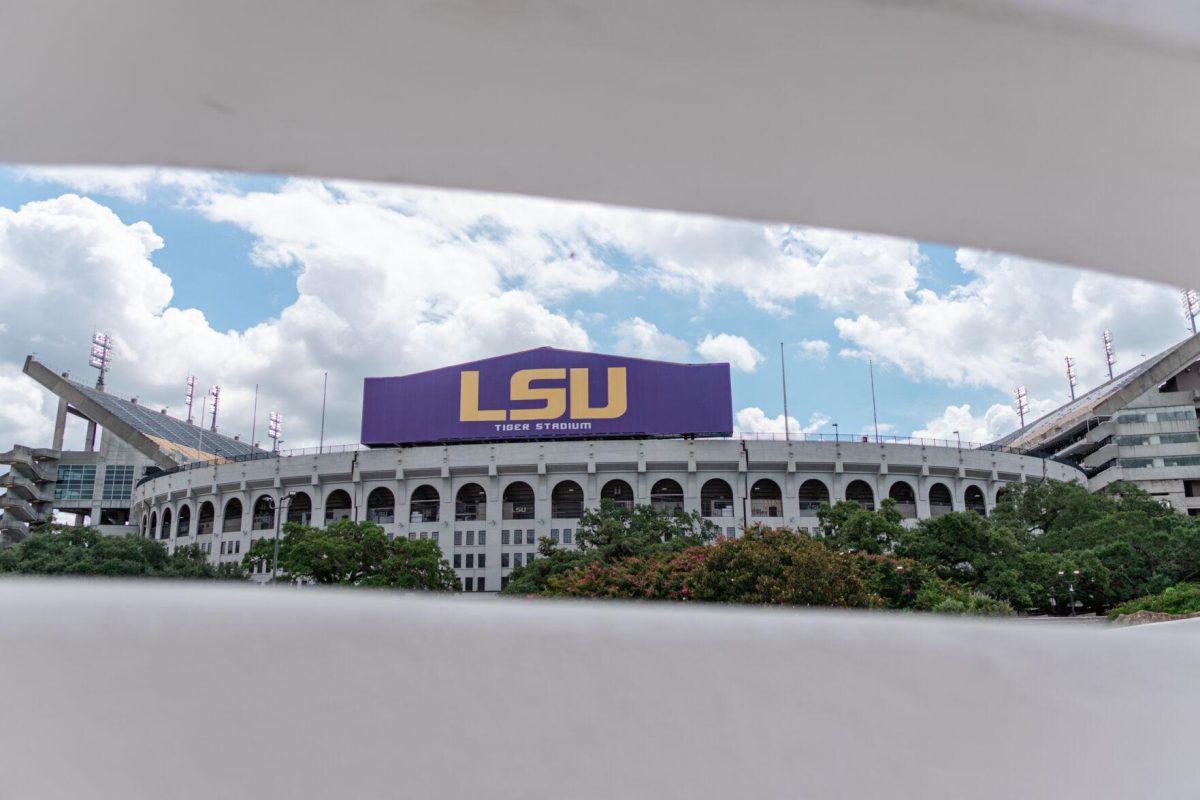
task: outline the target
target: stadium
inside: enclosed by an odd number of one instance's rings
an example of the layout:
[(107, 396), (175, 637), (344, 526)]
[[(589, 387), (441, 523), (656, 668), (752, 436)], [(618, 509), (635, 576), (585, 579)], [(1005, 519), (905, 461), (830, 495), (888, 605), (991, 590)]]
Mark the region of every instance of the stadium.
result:
[[(1032, 479), (1087, 481), (1082, 465), (1025, 448), (928, 440), (803, 434), (733, 438), (730, 368), (727, 364), (680, 364), (545, 348), (400, 377), (365, 379), (361, 443), (276, 453), (71, 379), (28, 357), (23, 372), (59, 397), (54, 441), (47, 447), (16, 446), (0, 457), (11, 469), (1, 480), (6, 540), (20, 540), (29, 525), (65, 513), (111, 534), (137, 532), (168, 545), (199, 544), (214, 563), (239, 561), (252, 543), (287, 521), (318, 525), (341, 519), (374, 521), (392, 537), (435, 539), (469, 591), (499, 591), (512, 569), (535, 558), (541, 536), (572, 548), (579, 517), (602, 501), (699, 513), (731, 537), (748, 525), (791, 526), (818, 532), (817, 509), (824, 503), (847, 498), (870, 508), (889, 497), (908, 521), (960, 510), (989, 514), (1003, 485)], [(63, 451), (62, 435), (67, 413), (87, 419), (87, 441), (83, 451)]]

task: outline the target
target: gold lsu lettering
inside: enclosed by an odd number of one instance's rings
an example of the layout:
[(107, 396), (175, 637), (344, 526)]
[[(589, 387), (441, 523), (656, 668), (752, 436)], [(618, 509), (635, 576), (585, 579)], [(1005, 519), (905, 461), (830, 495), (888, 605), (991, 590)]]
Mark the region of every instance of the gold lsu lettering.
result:
[(569, 418), (578, 420), (619, 418), (627, 412), (627, 386), (626, 367), (608, 367), (607, 371), (608, 393), (606, 405), (592, 407), (589, 396), (588, 368), (570, 368), (568, 386), (531, 386), (535, 382), (568, 380), (568, 370), (563, 368), (524, 369), (511, 375), (509, 396), (512, 401), (541, 401), (541, 407), (510, 409), (480, 409), (479, 404), (479, 371), (463, 371), (460, 375), (460, 409), (459, 420), (463, 422), (492, 422), (559, 419), (567, 412), (569, 399)]

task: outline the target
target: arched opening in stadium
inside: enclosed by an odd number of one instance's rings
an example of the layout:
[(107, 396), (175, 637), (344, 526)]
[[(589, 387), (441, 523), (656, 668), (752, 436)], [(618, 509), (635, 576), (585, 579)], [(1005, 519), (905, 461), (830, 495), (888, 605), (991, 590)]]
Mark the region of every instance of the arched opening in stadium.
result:
[(864, 508), (869, 510), (873, 510), (875, 506), (875, 499), (874, 492), (869, 484), (862, 480), (857, 479), (850, 482), (846, 488), (845, 497), (846, 500), (856, 502)]
[(653, 485), (650, 495), (651, 506), (657, 511), (664, 513), (682, 512), (684, 507), (684, 498), (682, 488), (678, 482), (672, 479), (661, 479)]
[(487, 497), (484, 488), (476, 483), (469, 483), (461, 486), (456, 495), (455, 520), (460, 521), (481, 521), (486, 520)]
[(143, 513), (139, 527), (139, 534), (145, 536), (148, 528), (148, 519), (147, 515)]
[(931, 517), (936, 517), (953, 511), (953, 504), (952, 495), (948, 487), (942, 483), (938, 482), (931, 485), (929, 489), (929, 497), (930, 513)]
[(915, 491), (909, 482), (897, 479), (891, 486), (888, 493), (889, 497), (896, 503), (896, 507), (902, 518), (916, 518), (917, 512)]
[(166, 539), (170, 538), (171, 532), (171, 525), (172, 519), (171, 510), (168, 508), (163, 511), (160, 538)]
[(273, 498), (268, 495), (261, 495), (255, 502), (252, 513), (252, 521), (251, 530), (271, 530), (274, 526), (274, 517), (275, 503)]
[(701, 489), (701, 514), (706, 517), (734, 517), (734, 501), (732, 489), (726, 480), (715, 478), (705, 482)]
[(522, 481), (517, 481), (508, 485), (503, 492), (503, 519), (510, 520), (516, 520), (535, 519), (535, 500), (532, 488), (526, 483)]
[(151, 512), (148, 528), (145, 535), (149, 538), (156, 538), (158, 534), (158, 524), (157, 526), (158, 519), (157, 512)]
[(438, 521), (440, 510), (440, 495), (436, 488), (428, 484), (423, 484), (413, 491), (410, 500), (410, 522), (415, 523)]
[(634, 505), (634, 493), (629, 483), (620, 479), (613, 479), (605, 483), (601, 490), (600, 499), (602, 504), (607, 501), (620, 508), (631, 510)]
[(344, 490), (336, 489), (328, 495), (325, 502), (325, 522), (327, 523), (352, 518), (352, 501), (349, 493)]
[(782, 494), (779, 486), (775, 481), (763, 478), (758, 480), (752, 485), (750, 495), (751, 516), (758, 517), (782, 517)]
[(222, 532), (237, 532), (241, 530), (241, 526), (243, 509), (240, 499), (236, 498), (232, 498), (226, 503), (223, 514), (223, 519)]
[(966, 489), (964, 496), (964, 504), (966, 509), (984, 516), (987, 515), (986, 503), (983, 491), (977, 485), (969, 485)]
[(287, 507), (287, 522), (303, 525), (309, 525), (312, 517), (312, 501), (310, 496), (304, 492), (295, 492)]
[(190, 536), (191, 516), (191, 507), (186, 504), (180, 507), (176, 524), (176, 537)]
[(380, 525), (392, 524), (395, 520), (395, 495), (391, 490), (385, 487), (377, 487), (369, 493), (367, 500), (367, 520)]
[(825, 483), (817, 479), (807, 479), (801, 484), (798, 494), (800, 512), (815, 512), (821, 505), (830, 504), (830, 492)]
[(584, 496), (583, 491), (579, 484), (571, 480), (559, 481), (552, 491), (551, 500), (551, 517), (559, 519), (577, 519), (582, 516), (584, 504)]
[(197, 523), (197, 536), (202, 535), (213, 534), (215, 525), (215, 507), (213, 503), (209, 501), (204, 501), (200, 506)]

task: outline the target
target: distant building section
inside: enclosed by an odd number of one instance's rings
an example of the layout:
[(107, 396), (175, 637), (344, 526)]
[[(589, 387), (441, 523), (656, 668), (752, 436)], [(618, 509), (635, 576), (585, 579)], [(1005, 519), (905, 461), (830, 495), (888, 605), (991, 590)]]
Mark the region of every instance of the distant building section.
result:
[(1090, 487), (1094, 492), (1118, 480), (1130, 481), (1182, 513), (1200, 516), (1200, 336), (1195, 335), (1138, 365), (1045, 416), (996, 441), (995, 445), (1030, 450), (1078, 464), (1087, 476)]
[[(122, 533), (136, 529), (131, 526), (131, 493), (137, 481), (145, 476), (197, 461), (244, 457), (259, 451), (249, 444), (170, 416), (166, 411), (147, 408), (133, 399), (124, 399), (67, 378), (29, 356), (23, 371), (59, 398), (51, 447), (16, 445), (7, 452), (0, 452), (0, 464), (9, 466), (9, 472), (0, 477), (0, 513), (0, 544), (18, 540), (26, 534), (29, 524), (50, 520), (54, 512), (73, 514), (107, 533)], [(68, 414), (83, 419), (87, 425), (83, 450), (63, 450)]]

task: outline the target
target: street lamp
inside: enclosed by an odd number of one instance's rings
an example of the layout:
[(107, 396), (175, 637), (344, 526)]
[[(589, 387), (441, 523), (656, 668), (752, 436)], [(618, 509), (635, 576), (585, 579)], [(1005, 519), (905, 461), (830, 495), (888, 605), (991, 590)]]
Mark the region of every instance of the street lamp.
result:
[(960, 430), (956, 430), (952, 432), (956, 436), (957, 446), (960, 451), (962, 449)]
[(288, 492), (275, 505), (275, 553), (271, 558), (271, 583), (275, 583), (275, 579), (280, 575), (280, 523), (283, 518), (283, 510), (292, 500), (296, 494), (295, 492)]
[(835, 442), (838, 441), (838, 423), (835, 422), (831, 424), (834, 429), (835, 435)]
[[(1071, 576), (1068, 580), (1068, 589), (1070, 609), (1070, 615), (1075, 617), (1076, 613), (1074, 590), (1074, 583), (1078, 578), (1080, 574), (1080, 570), (1076, 569), (1072, 571)], [(1058, 570), (1059, 577), (1065, 577), (1066, 573), (1062, 570)]]

